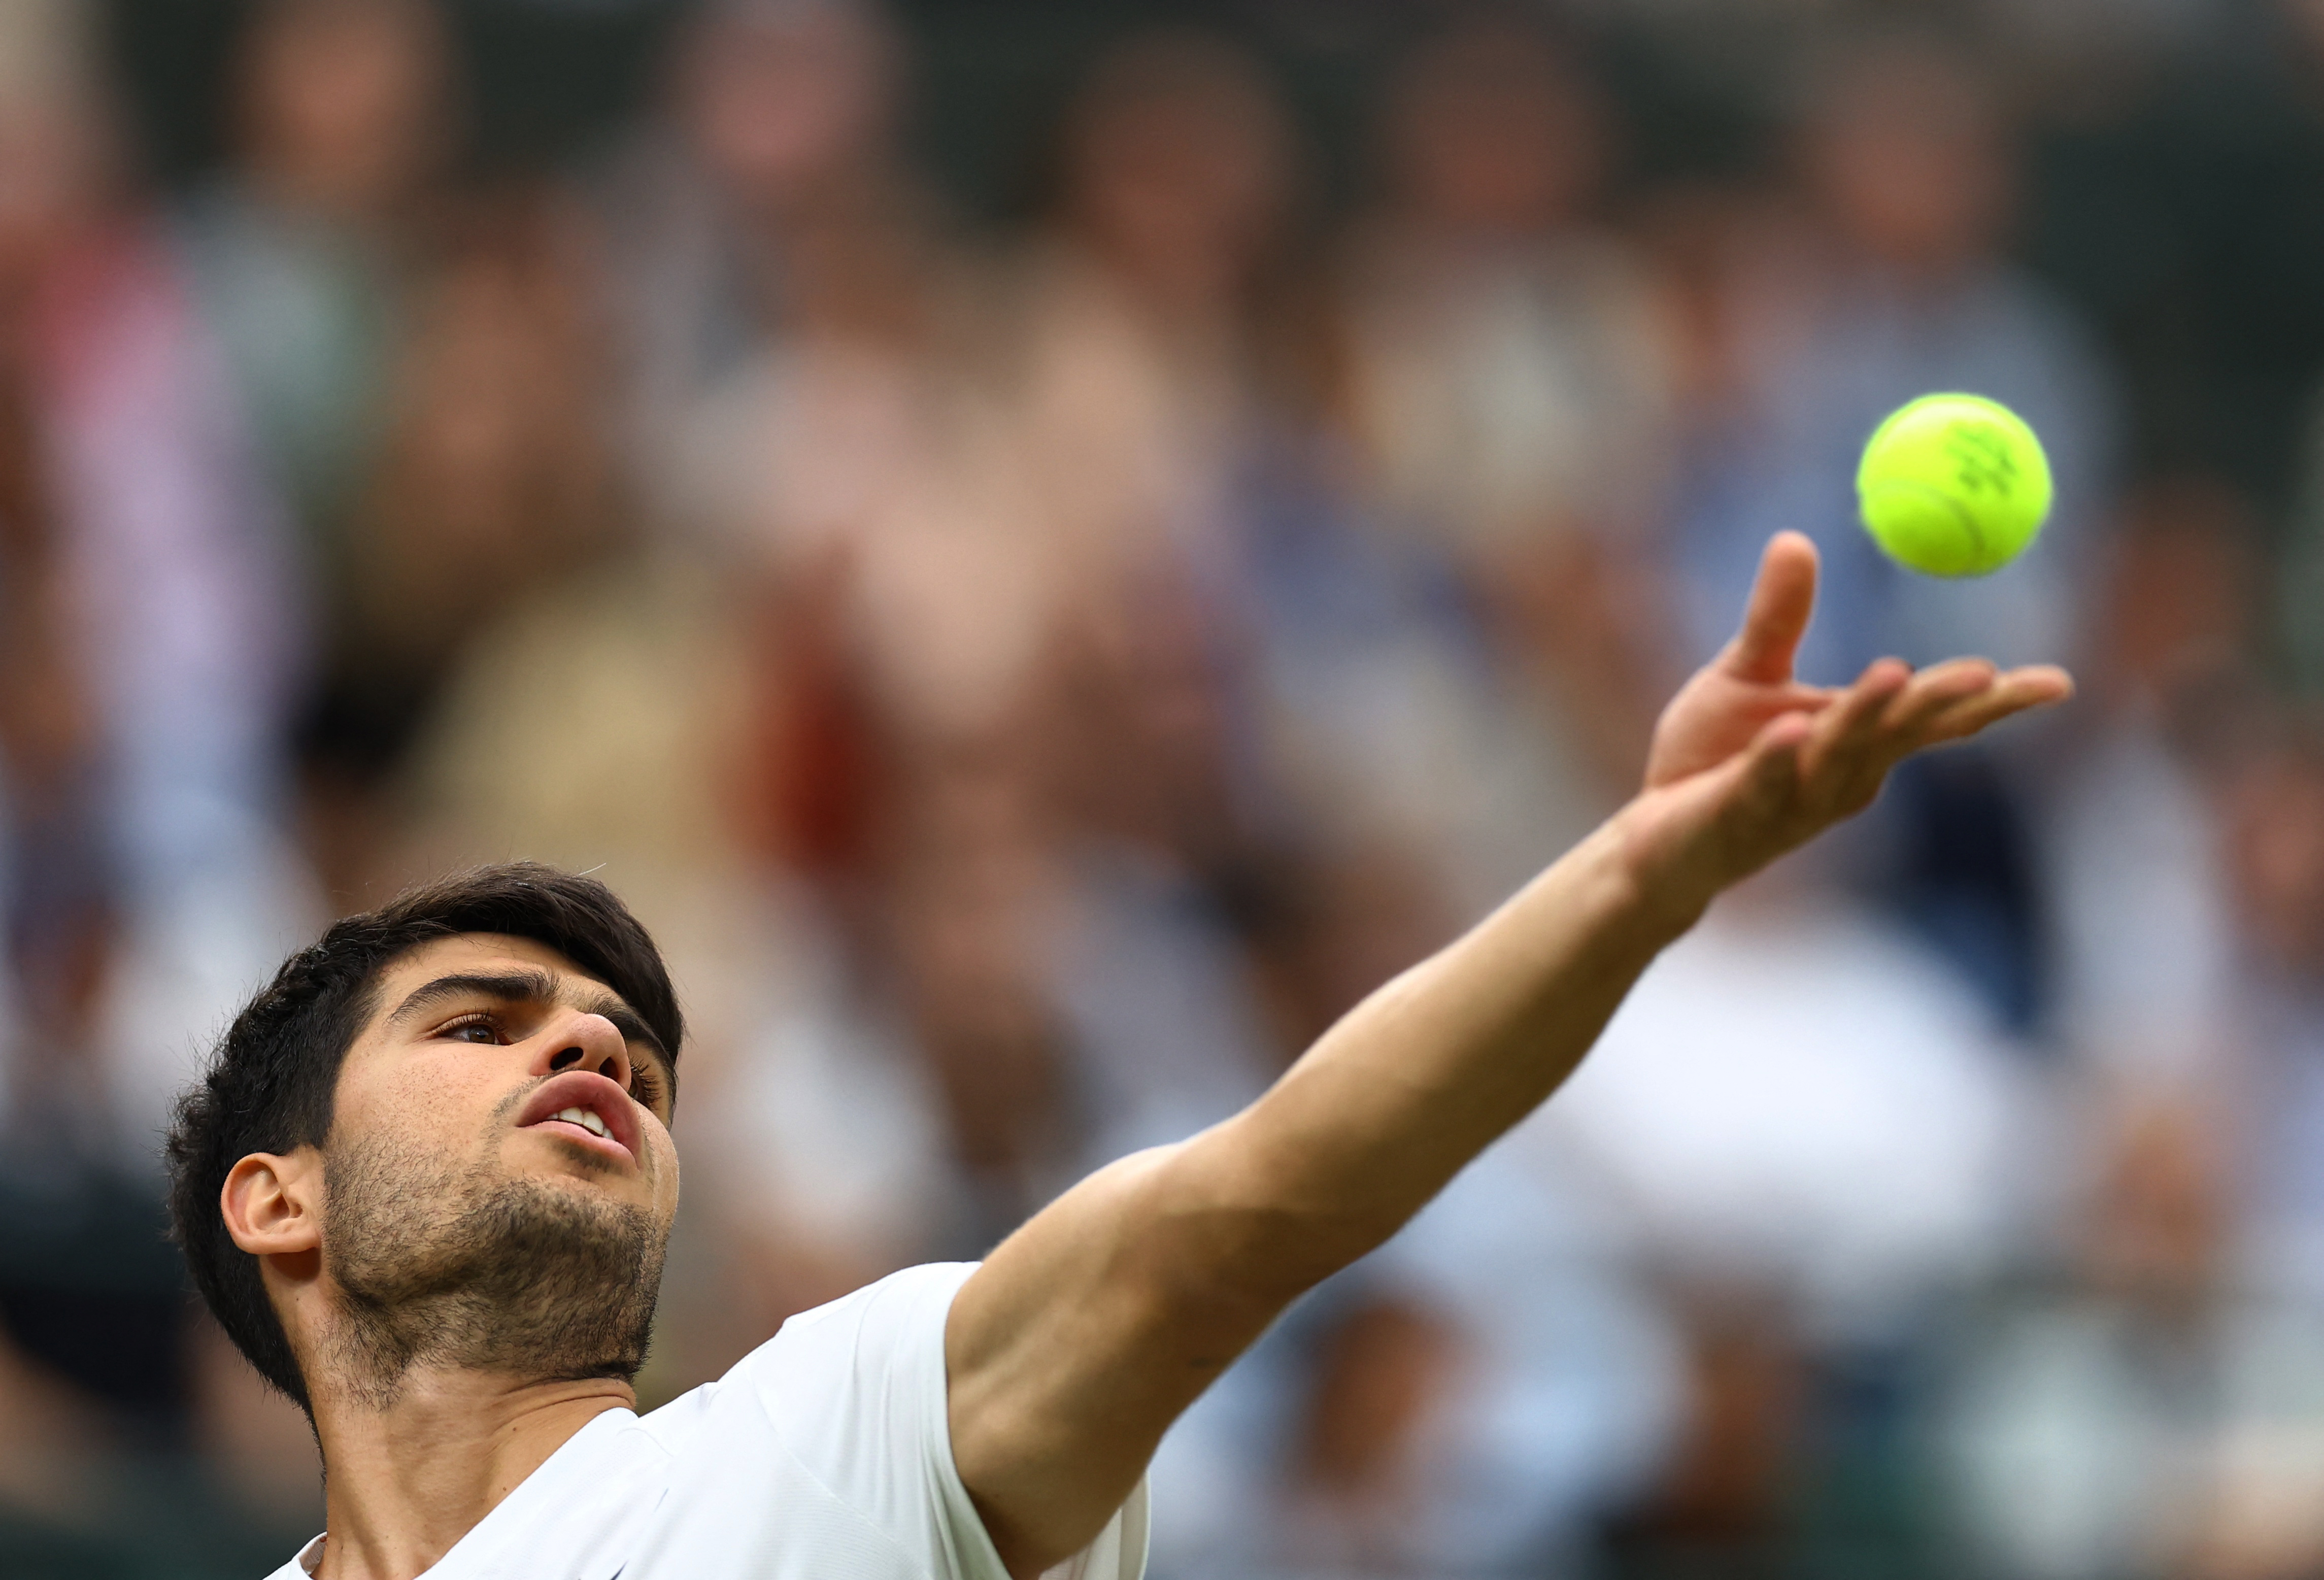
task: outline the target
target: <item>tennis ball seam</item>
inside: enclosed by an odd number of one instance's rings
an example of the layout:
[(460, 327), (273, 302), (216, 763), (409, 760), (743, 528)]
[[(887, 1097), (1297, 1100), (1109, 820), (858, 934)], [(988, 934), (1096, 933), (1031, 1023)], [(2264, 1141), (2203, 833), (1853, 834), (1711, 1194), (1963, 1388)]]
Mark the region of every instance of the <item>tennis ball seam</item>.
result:
[(1984, 531), (1973, 513), (1958, 499), (1941, 488), (1913, 479), (1894, 479), (1876, 485), (1878, 491), (1909, 490), (1933, 498), (1941, 504), (1967, 535), (1973, 549), (1975, 563), (1983, 566), (1990, 559), (1991, 550)]

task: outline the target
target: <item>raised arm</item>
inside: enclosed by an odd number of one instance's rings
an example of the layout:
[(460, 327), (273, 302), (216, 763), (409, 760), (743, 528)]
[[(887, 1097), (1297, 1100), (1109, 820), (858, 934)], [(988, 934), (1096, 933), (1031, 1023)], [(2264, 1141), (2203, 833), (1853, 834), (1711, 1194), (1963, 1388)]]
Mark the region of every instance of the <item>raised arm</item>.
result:
[(1739, 635), (1675, 697), (1658, 723), (1641, 794), (1471, 932), (1377, 991), (1342, 1020), (1250, 1109), (1185, 1142), (1130, 1157), (1093, 1175), (1011, 1235), (960, 1291), (947, 1330), (951, 1423), (956, 1463), (1012, 1573), (1024, 1580), (1087, 1545), (1130, 1492), (1167, 1428), (1295, 1297), (1384, 1242), (1483, 1149), (1564, 1081), (1655, 954), (1686, 930), (1721, 890), (1870, 803), (1889, 770), (1904, 756), (2071, 693), (2065, 673), (2047, 667), (2002, 672), (1983, 660), (1957, 660), (1914, 673), (1898, 660), (1877, 661), (1850, 687), (1825, 689), (1796, 682), (1792, 661), (1813, 601), (1817, 558), (1808, 540), (1787, 532), (1768, 545)]

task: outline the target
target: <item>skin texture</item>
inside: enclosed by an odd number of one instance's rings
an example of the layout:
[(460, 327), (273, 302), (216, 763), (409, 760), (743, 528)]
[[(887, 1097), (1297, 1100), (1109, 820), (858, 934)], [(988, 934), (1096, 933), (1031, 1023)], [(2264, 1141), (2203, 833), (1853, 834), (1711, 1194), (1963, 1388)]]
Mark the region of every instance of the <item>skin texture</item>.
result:
[[(420, 947), (384, 971), (373, 1015), (345, 1061), (327, 1146), (244, 1158), (228, 1175), (220, 1205), (236, 1243), (254, 1255), (307, 1376), (328, 1478), (322, 1580), (417, 1576), (591, 1418), (636, 1402), (624, 1371), (633, 1340), (605, 1312), (645, 1317), (635, 1311), (636, 1268), (621, 1251), (640, 1222), (655, 1275), (678, 1200), (679, 1167), (668, 1128), (669, 1078), (649, 1039), (622, 1036), (623, 1008), (609, 990), (544, 945), (492, 935), (464, 935)], [(636, 1161), (625, 1163), (546, 1127), (520, 1128), (523, 1099), (549, 1079), (574, 1069), (596, 1071), (638, 1097)], [(536, 1268), (577, 1256), (604, 1283), (585, 1288), (554, 1275), (496, 1282), (479, 1270), (493, 1248), (475, 1236), (496, 1215)], [(476, 989), (452, 992), (401, 1018), (394, 1012), (416, 989), (447, 977), (540, 977), (546, 996), (512, 998)]]
[[(963, 1287), (946, 1324), (949, 1417), (955, 1462), (1012, 1575), (1027, 1580), (1090, 1543), (1136, 1483), (1164, 1429), (1296, 1296), (1389, 1237), (1478, 1152), (1545, 1099), (1578, 1063), (1644, 967), (1727, 886), (1868, 804), (1901, 758), (2071, 692), (2062, 671), (1958, 661), (1918, 672), (1883, 660), (1846, 688), (1801, 685), (1791, 663), (1812, 603), (1817, 562), (1806, 539), (1785, 533), (1770, 544), (1740, 636), (1674, 698), (1657, 726), (1643, 790), (1629, 805), (1469, 935), (1386, 984), (1331, 1030), (1259, 1103), (1207, 1132), (1101, 1169), (1013, 1234)], [(640, 1109), (634, 1163), (518, 1123), (528, 1093), (577, 1067), (640, 1092), (657, 1058), (606, 990), (541, 945), (471, 934), (429, 945), (394, 963), (342, 1073), (327, 1146), (241, 1160), (220, 1202), (235, 1243), (256, 1256), (308, 1378), (329, 1478), (323, 1580), (412, 1580), (595, 1414), (635, 1404), (622, 1367), (635, 1311), (639, 1224), (657, 1259), (678, 1201), (678, 1167), (663, 1098)], [(578, 1256), (604, 1292), (488, 1272), (475, 1258), (476, 1236)], [(394, 1008), (431, 981), (545, 972), (537, 993), (450, 991), (401, 1016)], [(495, 1213), (521, 1225), (511, 1243)]]
[(1127, 1158), (1090, 1178), (1012, 1235), (960, 1291), (946, 1331), (954, 1458), (1012, 1575), (1027, 1580), (1093, 1540), (1133, 1486), (1168, 1424), (1300, 1293), (1387, 1239), (1487, 1145), (1540, 1104), (1578, 1064), (1640, 973), (1723, 889), (1868, 805), (1902, 758), (2070, 694), (2070, 678), (2048, 666), (2001, 673), (1984, 660), (1958, 660), (1921, 671), (1883, 659), (1845, 688), (1799, 683), (1792, 661), (1813, 604), (1817, 558), (1807, 539), (1786, 532), (1770, 542), (1740, 634), (1671, 702), (1657, 725), (1642, 791), (1614, 818), (1465, 937), (1381, 988), (1337, 1025), (1252, 1107), (1187, 1141)]

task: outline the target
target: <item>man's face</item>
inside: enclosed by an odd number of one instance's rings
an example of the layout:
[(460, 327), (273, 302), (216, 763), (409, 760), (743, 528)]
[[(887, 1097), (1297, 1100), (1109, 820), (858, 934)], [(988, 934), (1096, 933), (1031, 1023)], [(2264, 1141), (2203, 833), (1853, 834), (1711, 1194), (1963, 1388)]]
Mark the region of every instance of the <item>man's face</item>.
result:
[(429, 1362), (540, 1377), (629, 1375), (642, 1360), (664, 1246), (678, 1197), (678, 1163), (668, 1127), (673, 1083), (669, 1060), (641, 1021), (613, 992), (548, 947), (516, 938), (471, 933), (428, 944), (383, 971), (372, 1015), (343, 1064), (325, 1158), (324, 1261), (344, 1317), (329, 1367), (360, 1394), (383, 1396), (412, 1363)]

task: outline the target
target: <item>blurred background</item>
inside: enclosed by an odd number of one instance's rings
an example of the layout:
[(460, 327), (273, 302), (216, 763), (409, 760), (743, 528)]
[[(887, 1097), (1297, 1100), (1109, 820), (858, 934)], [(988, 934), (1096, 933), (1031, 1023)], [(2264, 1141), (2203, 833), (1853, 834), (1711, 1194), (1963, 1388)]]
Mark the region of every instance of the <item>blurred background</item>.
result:
[[(161, 1228), (155, 1139), (224, 1017), (320, 924), (457, 862), (530, 855), (602, 873), (664, 939), (695, 1024), (678, 1124), (688, 1171), (647, 1402), (714, 1378), (791, 1314), (914, 1261), (973, 1256), (1087, 1169), (1231, 1113), (1363, 993), (1473, 919), (1628, 793), (1657, 702), (1724, 638), (1766, 534), (1803, 528), (1827, 556), (1810, 678), (1838, 681), (1878, 652), (2069, 661), (2084, 684), (2071, 709), (1909, 768), (1864, 822), (1736, 893), (1656, 966), (1580, 1077), (1383, 1252), (1307, 1299), (1170, 1437), (1156, 1467), (1156, 1580), (1463, 1576), (2291, 1580), (2324, 1574), (2324, 19), (2316, 0), (2008, 0), (1904, 9), (1817, 0), (1597, 0), (1482, 7), (1384, 0), (0, 0), (0, 1576), (257, 1576), (320, 1526), (312, 1443), (196, 1309)], [(1942, 388), (2002, 398), (2048, 441), (2061, 504), (2036, 550), (1988, 582), (1907, 579), (1873, 554), (1851, 517), (1856, 450), (1890, 407)]]

